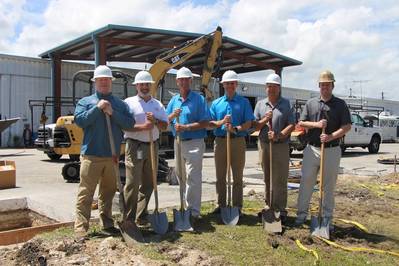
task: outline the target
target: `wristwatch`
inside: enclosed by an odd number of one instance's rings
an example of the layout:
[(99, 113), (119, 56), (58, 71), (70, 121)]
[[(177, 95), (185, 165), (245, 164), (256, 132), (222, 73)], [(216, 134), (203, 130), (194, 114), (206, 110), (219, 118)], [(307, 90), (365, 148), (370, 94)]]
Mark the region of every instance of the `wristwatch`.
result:
[(234, 132), (236, 135), (238, 132), (238, 127), (236, 125), (234, 128), (233, 126)]

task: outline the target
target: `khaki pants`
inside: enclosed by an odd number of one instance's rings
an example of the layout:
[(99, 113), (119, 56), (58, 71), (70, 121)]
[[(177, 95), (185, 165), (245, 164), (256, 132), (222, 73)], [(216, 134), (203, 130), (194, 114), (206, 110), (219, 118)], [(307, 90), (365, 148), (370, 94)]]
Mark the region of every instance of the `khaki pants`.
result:
[[(127, 215), (127, 219), (134, 222), (137, 218), (145, 216), (147, 213), (148, 204), (153, 190), (151, 158), (150, 149), (150, 144), (128, 139), (126, 143), (125, 155), (126, 173), (126, 183), (124, 189), (125, 203)], [(158, 164), (158, 147), (157, 142), (154, 142), (154, 146), (156, 159), (156, 163), (155, 167), (157, 170)]]
[(97, 184), (99, 184), (99, 198), (98, 203), (101, 223), (104, 228), (108, 228), (114, 226), (112, 215), (112, 201), (116, 191), (116, 178), (112, 158), (108, 157), (87, 156), (83, 155), (81, 158), (80, 181), (77, 198), (75, 225), (75, 230), (82, 230), (87, 231), (89, 227), (89, 223), (91, 212), (91, 206), (96, 188)]
[[(246, 143), (244, 137), (239, 137), (237, 138), (231, 138), (231, 168), (233, 179), (233, 206), (237, 207), (242, 208), (243, 202), (243, 172), (245, 164), (245, 159)], [(214, 155), (216, 171), (216, 190), (218, 198), (218, 203), (219, 207), (226, 207), (226, 195), (227, 189), (226, 185), (227, 175), (227, 139), (225, 138), (216, 137), (214, 144)]]
[[(306, 218), (308, 213), (309, 204), (313, 193), (313, 189), (316, 183), (320, 165), (320, 148), (308, 145), (303, 152), (303, 157), (302, 174), (298, 199), (298, 207), (297, 216), (302, 219)], [(337, 147), (325, 148), (324, 166), (324, 174), (323, 183), (324, 193), (323, 216), (327, 218), (332, 218), (334, 206), (334, 194), (341, 156), (341, 149), (338, 145)]]
[(181, 153), (183, 173), (179, 170), (179, 157), (177, 153), (178, 149), (176, 140), (174, 144), (175, 155), (176, 169), (176, 173), (180, 182), (182, 175), (187, 177), (186, 183), (182, 184), (184, 193), (183, 194), (183, 200), (184, 200), (188, 210), (190, 210), (192, 215), (196, 216), (200, 215), (201, 202), (202, 190), (202, 171), (203, 155), (205, 151), (205, 144), (204, 139), (194, 139), (181, 142), (181, 147), (182, 155)]
[(287, 197), (287, 182), (289, 171), (289, 147), (288, 143), (272, 143), (272, 170), (273, 178), (272, 182), (273, 206), (270, 205), (270, 196), (269, 192), (270, 182), (270, 154), (269, 143), (260, 142), (260, 151), (262, 155), (261, 162), (262, 168), (264, 172), (265, 190), (265, 201), (267, 205), (275, 210), (279, 211), (284, 215), (286, 215)]

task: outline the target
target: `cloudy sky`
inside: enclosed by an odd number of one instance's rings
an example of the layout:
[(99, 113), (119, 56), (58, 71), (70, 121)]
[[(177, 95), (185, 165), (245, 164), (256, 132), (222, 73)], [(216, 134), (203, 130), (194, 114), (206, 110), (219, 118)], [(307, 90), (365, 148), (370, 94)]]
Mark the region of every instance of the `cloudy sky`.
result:
[[(37, 57), (38, 54), (65, 42), (108, 24), (116, 24), (205, 33), (213, 31), (217, 25), (221, 26), (225, 35), (294, 58), (303, 62), (302, 66), (286, 68), (283, 73), (284, 86), (317, 90), (317, 77), (320, 70), (329, 69), (336, 75), (336, 92), (348, 95), (351, 87), (354, 94), (360, 96), (361, 88), (364, 96), (380, 98), (383, 90), (387, 99), (399, 100), (399, 2), (395, 0), (366, 1), (358, 0), (308, 0), (222, 1), (139, 0), (102, 1), (88, 0), (0, 0), (0, 53), (30, 56)], [(248, 81), (264, 82), (267, 72), (259, 72), (241, 77)]]

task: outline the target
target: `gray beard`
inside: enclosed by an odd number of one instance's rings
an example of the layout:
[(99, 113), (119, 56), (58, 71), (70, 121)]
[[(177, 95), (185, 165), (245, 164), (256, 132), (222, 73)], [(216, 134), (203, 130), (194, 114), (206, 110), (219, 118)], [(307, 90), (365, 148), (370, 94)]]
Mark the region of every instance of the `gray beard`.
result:
[(150, 92), (143, 94), (145, 93), (139, 92), (138, 91), (138, 95), (141, 97), (146, 97), (150, 96)]

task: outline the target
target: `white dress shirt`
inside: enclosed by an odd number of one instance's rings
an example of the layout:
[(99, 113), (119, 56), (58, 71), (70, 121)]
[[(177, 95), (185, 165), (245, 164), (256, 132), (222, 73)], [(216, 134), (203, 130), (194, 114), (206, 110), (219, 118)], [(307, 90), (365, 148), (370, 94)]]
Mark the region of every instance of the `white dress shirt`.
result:
[[(152, 112), (155, 119), (166, 122), (169, 121), (164, 107), (161, 102), (154, 98), (153, 97), (147, 102), (139, 96), (137, 95), (132, 97), (127, 98), (124, 100), (128, 105), (130, 110), (133, 112), (136, 124), (144, 124), (146, 121), (146, 112)], [(133, 139), (144, 142), (150, 142), (148, 131), (139, 131), (131, 132), (125, 131), (124, 137)], [(159, 137), (159, 130), (157, 126), (154, 126), (153, 130), (153, 141), (157, 140)]]

